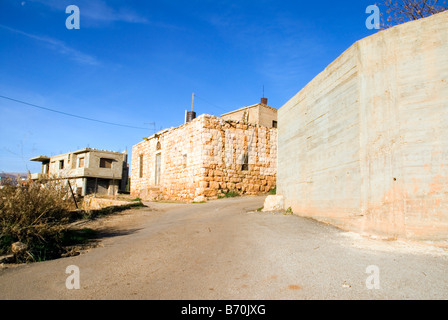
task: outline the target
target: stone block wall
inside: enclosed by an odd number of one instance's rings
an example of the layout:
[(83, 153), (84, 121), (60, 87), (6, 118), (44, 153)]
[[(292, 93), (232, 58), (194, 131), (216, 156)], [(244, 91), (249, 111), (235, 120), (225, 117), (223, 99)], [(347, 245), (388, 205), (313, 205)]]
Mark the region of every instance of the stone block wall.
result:
[[(197, 118), (192, 121), (179, 127), (165, 130), (145, 140), (134, 146), (132, 151), (131, 180), (131, 194), (146, 199), (151, 199), (152, 195), (156, 196), (161, 195), (163, 199), (183, 200), (190, 199), (192, 194), (194, 195), (201, 179), (202, 159), (201, 155), (202, 151), (201, 143), (201, 120)], [(160, 153), (161, 158), (160, 179), (159, 185), (156, 185), (156, 155)], [(142, 170), (140, 162), (142, 158)]]
[[(202, 196), (209, 199), (215, 199), (219, 196), (231, 191), (248, 194), (255, 194), (268, 191), (276, 185), (276, 149), (277, 129), (245, 124), (237, 121), (226, 121), (218, 117), (207, 115), (203, 115), (181, 126), (163, 131), (141, 142), (133, 147), (131, 178), (131, 194), (149, 199), (160, 199), (192, 201)], [(155, 186), (155, 157), (159, 151), (161, 155), (160, 186)], [(143, 159), (143, 167), (140, 173), (140, 159)], [(161, 146), (157, 151), (157, 144)]]
[(232, 191), (244, 194), (256, 194), (262, 192), (267, 192), (276, 186), (277, 129), (234, 121), (226, 121), (220, 118), (211, 116), (203, 116), (203, 126), (202, 145), (204, 149), (203, 174), (204, 178), (202, 184), (205, 190), (198, 190), (198, 193), (204, 192), (205, 196), (212, 197)]

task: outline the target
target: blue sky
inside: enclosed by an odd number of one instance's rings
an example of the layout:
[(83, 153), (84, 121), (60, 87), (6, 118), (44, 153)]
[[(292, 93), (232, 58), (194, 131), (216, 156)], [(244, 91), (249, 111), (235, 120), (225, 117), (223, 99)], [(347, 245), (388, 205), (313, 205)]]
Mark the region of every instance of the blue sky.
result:
[[(86, 147), (118, 151), (126, 149), (131, 153), (132, 146), (161, 128), (174, 127), (183, 123), (186, 109), (190, 109), (192, 92), (196, 93), (195, 110), (198, 115), (205, 113), (216, 115), (259, 102), (264, 90), (269, 105), (279, 108), (351, 45), (358, 40), (377, 32), (366, 28), (366, 6), (376, 3), (370, 0), (332, 1), (274, 1), (266, 0), (214, 1), (204, 0), (174, 1), (37, 0), (0, 0), (0, 95), (39, 106), (98, 120), (141, 128), (129, 128), (90, 121), (48, 111), (0, 98), (0, 172), (40, 172), (40, 164), (28, 161), (33, 156), (65, 153)], [(68, 5), (78, 5), (80, 12), (80, 29), (67, 29), (65, 23), (69, 15), (64, 11)]]

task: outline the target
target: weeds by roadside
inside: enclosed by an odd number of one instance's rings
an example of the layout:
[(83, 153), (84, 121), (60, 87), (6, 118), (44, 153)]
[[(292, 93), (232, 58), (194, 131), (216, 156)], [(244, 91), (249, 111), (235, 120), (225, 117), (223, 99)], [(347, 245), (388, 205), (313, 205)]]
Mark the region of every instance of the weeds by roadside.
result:
[(220, 193), (218, 196), (218, 198), (225, 198), (236, 197), (240, 196), (240, 193), (236, 191), (230, 190), (232, 191), (229, 191), (225, 193)]
[(60, 245), (63, 236), (64, 226), (70, 220), (69, 211), (74, 209), (74, 205), (67, 192), (62, 185), (55, 182), (47, 182), (46, 184), (34, 183), (22, 186), (14, 186), (14, 184), (6, 184), (0, 191), (0, 255), (11, 253), (11, 247), (13, 243), (19, 242), (25, 245), (27, 249), (17, 253), (15, 257), (17, 261), (40, 261), (53, 258), (61, 254), (62, 249)]
[[(6, 184), (0, 191), (0, 256), (14, 254), (13, 262), (17, 263), (42, 261), (57, 258), (68, 255), (71, 248), (78, 240), (82, 244), (90, 237), (95, 234), (87, 230), (70, 230), (70, 223), (82, 219), (93, 219), (122, 210), (144, 206), (138, 198), (127, 206), (117, 207), (112, 207), (89, 211), (75, 210), (75, 206), (67, 187), (59, 181), (45, 181), (45, 183), (31, 183), (23, 185)], [(21, 248), (16, 250), (13, 248)]]

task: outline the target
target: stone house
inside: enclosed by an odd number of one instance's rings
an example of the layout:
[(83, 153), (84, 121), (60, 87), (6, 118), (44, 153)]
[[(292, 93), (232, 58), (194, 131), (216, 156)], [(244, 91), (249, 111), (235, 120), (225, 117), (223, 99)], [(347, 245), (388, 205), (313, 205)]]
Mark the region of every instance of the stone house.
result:
[(276, 186), (277, 129), (274, 122), (277, 118), (276, 109), (266, 105), (267, 101), (262, 99), (261, 103), (226, 114), (221, 117), (204, 114), (175, 128), (165, 129), (145, 139), (141, 142), (133, 146), (132, 153), (131, 176), (131, 194), (147, 200), (158, 199), (192, 201), (201, 201), (207, 199), (215, 199), (231, 191), (235, 191), (241, 194), (255, 194), (268, 191)]
[(222, 119), (227, 120), (241, 121), (249, 123), (253, 123), (257, 124), (261, 126), (277, 128), (277, 109), (274, 108), (267, 105), (267, 98), (262, 98), (260, 103), (254, 105), (241, 108), (237, 110), (232, 111), (222, 115), (221, 116)]
[(42, 168), (41, 173), (35, 173), (30, 176), (31, 180), (54, 179), (59, 179), (69, 181), (74, 193), (83, 196), (90, 194), (115, 195), (120, 191), (125, 191), (128, 180), (128, 173), (127, 152), (117, 152), (85, 148), (73, 152), (49, 157), (45, 156), (40, 156), (29, 159), (32, 161), (42, 162)]

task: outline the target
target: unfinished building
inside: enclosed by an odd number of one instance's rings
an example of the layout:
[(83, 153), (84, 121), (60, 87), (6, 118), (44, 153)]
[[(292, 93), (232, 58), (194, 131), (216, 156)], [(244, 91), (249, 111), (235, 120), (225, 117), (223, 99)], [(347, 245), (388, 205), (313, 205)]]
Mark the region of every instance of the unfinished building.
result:
[(81, 196), (84, 196), (89, 194), (114, 195), (121, 191), (125, 191), (128, 180), (128, 173), (127, 152), (117, 152), (85, 148), (73, 152), (49, 157), (45, 156), (37, 156), (29, 160), (43, 163), (41, 173), (37, 173), (31, 174), (31, 180), (58, 179), (69, 182), (73, 192)]

